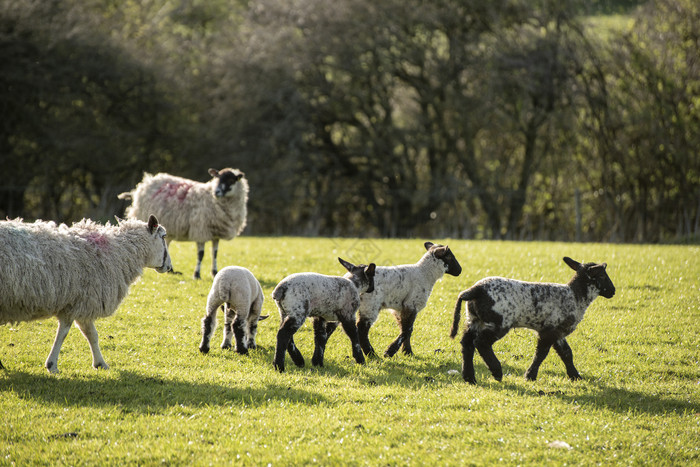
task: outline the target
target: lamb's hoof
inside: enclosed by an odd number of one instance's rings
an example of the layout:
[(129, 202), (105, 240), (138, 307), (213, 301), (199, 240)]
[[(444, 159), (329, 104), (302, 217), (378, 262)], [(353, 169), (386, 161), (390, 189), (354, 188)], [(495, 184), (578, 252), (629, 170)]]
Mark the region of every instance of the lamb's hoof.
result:
[(210, 348), (208, 346), (206, 347), (200, 347), (199, 349), (200, 353), (205, 354), (207, 354), (209, 352)]
[(537, 378), (537, 373), (532, 374), (534, 373), (527, 372), (524, 376), (527, 381), (535, 381)]
[(414, 352), (413, 354), (412, 350), (403, 350), (404, 355), (410, 357), (414, 356)]
[(248, 355), (248, 349), (246, 348), (237, 348), (236, 351), (239, 354), (244, 355)]
[(166, 272), (169, 272), (167, 273), (178, 275), (182, 275), (182, 272), (176, 271), (172, 269)]
[(577, 373), (573, 375), (569, 375), (570, 380), (572, 381), (576, 381), (581, 380), (583, 379), (581, 375)]
[(55, 362), (51, 362), (47, 361), (45, 364), (45, 368), (52, 374), (56, 374), (59, 372), (58, 369), (57, 365)]
[(476, 385), (476, 381), (475, 377), (464, 376), (463, 374), (463, 380), (468, 383), (472, 385)]
[(280, 363), (274, 362), (273, 363), (275, 370), (276, 370), (281, 373), (284, 373), (285, 369), (284, 363)]
[(231, 347), (232, 347), (230, 343), (226, 343), (228, 344), (223, 344), (221, 345), (221, 349), (224, 350), (231, 349)]
[(98, 369), (102, 369), (107, 370), (109, 369), (109, 365), (105, 362), (98, 362), (100, 363), (93, 364), (93, 368)]

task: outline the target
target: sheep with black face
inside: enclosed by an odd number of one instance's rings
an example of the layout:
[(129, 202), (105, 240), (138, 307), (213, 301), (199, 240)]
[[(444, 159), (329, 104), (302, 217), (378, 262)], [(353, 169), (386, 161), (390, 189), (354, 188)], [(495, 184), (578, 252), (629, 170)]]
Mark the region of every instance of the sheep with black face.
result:
[(90, 345), (93, 368), (109, 369), (101, 353), (94, 321), (113, 314), (127, 294), (130, 286), (141, 274), (145, 266), (162, 273), (171, 270), (171, 262), (166, 243), (166, 232), (154, 216), (150, 216), (147, 223), (136, 220), (120, 221), (118, 225), (101, 225), (87, 219), (69, 226), (40, 221), (25, 223), (20, 219), (0, 221), (0, 324), (29, 321), (56, 317), (59, 323), (54, 343), (45, 364), (49, 372), (57, 374), (59, 352), (72, 325), (75, 321)]
[(455, 306), (453, 323), (450, 335), (454, 339), (459, 325), (462, 302), (467, 301), (467, 326), (461, 341), (463, 358), (462, 375), (466, 382), (476, 384), (473, 362), (474, 350), (478, 351), (496, 380), (502, 380), (502, 367), (491, 346), (507, 334), (512, 328), (521, 327), (532, 329), (538, 333), (538, 341), (533, 362), (525, 374), (527, 380), (536, 380), (539, 368), (552, 346), (565, 364), (567, 374), (572, 381), (582, 378), (573, 363), (572, 351), (566, 339), (583, 319), (586, 310), (596, 297), (612, 298), (616, 290), (606, 271), (607, 264), (581, 263), (564, 256), (563, 261), (576, 272), (572, 279), (566, 284), (524, 282), (500, 277), (490, 277), (480, 280), (470, 288), (460, 293)]
[(131, 191), (119, 194), (119, 199), (132, 199), (132, 204), (126, 211), (126, 215), (130, 218), (146, 220), (150, 214), (155, 214), (168, 231), (168, 241), (191, 241), (197, 243), (197, 263), (194, 273), (194, 278), (199, 280), (204, 251), (205, 242), (212, 241), (212, 277), (218, 272), (217, 257), (219, 240), (231, 240), (242, 232), (246, 224), (248, 191), (249, 187), (243, 173), (236, 169), (227, 168), (222, 170), (208, 169), (212, 178), (209, 182), (203, 183), (163, 173), (153, 175), (146, 173), (140, 183)]

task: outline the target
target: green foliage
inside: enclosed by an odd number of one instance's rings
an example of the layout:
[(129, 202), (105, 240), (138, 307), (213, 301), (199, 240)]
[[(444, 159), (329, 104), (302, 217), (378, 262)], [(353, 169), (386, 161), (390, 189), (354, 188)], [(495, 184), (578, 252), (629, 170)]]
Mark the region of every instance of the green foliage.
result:
[[(427, 307), (418, 315), (414, 335), (414, 357), (371, 360), (363, 367), (353, 363), (348, 339), (340, 330), (329, 339), (325, 368), (310, 367), (314, 333), (308, 321), (297, 333), (297, 343), (308, 364), (302, 369), (290, 363), (285, 374), (276, 373), (271, 366), (279, 317), (269, 293), (285, 275), (305, 270), (337, 275), (343, 272), (335, 257), (390, 264), (414, 263), (423, 253), (422, 240), (317, 239), (244, 237), (221, 244), (220, 266), (236, 264), (248, 267), (262, 283), (266, 298), (259, 333), (260, 347), (245, 357), (213, 345), (209, 355), (199, 355), (200, 326), (211, 278), (195, 281), (189, 278), (194, 267), (195, 245), (171, 243), (173, 262), (183, 277), (146, 271), (115, 315), (97, 323), (103, 352), (111, 370), (92, 370), (87, 342), (74, 328), (64, 343), (59, 362), (60, 374), (52, 377), (42, 368), (56, 330), (54, 320), (0, 326), (0, 357), (7, 369), (0, 371), (0, 464), (195, 464), (293, 465), (312, 464), (520, 465), (524, 464), (691, 465), (699, 462), (700, 401), (700, 286), (697, 247), (467, 241), (447, 240), (464, 269), (459, 279), (447, 276), (437, 283)], [(456, 294), (483, 276), (500, 275), (526, 280), (566, 282), (572, 273), (560, 259), (566, 255), (582, 261), (605, 261), (618, 291), (613, 300), (597, 299), (569, 340), (583, 381), (569, 382), (555, 353), (545, 360), (537, 382), (526, 382), (522, 376), (533, 355), (536, 337), (527, 330), (514, 330), (494, 347), (504, 366), (504, 382), (495, 382), (477, 356), (475, 361), (479, 386), (470, 386), (449, 371), (461, 368), (460, 343), (447, 337)], [(376, 349), (385, 348), (398, 332), (391, 316), (384, 311), (369, 335)], [(548, 447), (554, 441), (565, 441), (572, 449)]]
[(7, 117), (0, 122), (0, 215), (72, 221), (85, 216), (104, 219), (123, 213), (124, 205), (115, 196), (140, 181), (143, 171), (166, 171), (203, 181), (209, 167), (235, 166), (245, 171), (251, 185), (249, 233), (409, 237), (423, 234), (498, 239), (570, 239), (653, 242), (695, 239), (700, 231), (700, 182), (697, 45), (699, 14), (696, 0), (596, 1), (370, 0), (254, 0), (0, 1), (0, 108)]

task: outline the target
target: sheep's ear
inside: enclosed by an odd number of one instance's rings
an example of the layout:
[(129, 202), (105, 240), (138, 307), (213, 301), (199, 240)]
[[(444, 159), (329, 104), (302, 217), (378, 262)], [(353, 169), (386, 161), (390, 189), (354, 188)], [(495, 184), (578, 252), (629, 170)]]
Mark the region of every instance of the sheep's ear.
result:
[(365, 269), (365, 274), (369, 277), (375, 277), (376, 267), (375, 263), (370, 263)]
[(605, 271), (607, 267), (607, 263), (602, 263), (601, 267), (602, 266)]
[(246, 175), (242, 172), (239, 172), (236, 178), (237, 178), (237, 180), (243, 179), (242, 178)]
[(581, 263), (578, 262), (568, 257), (564, 257), (563, 260), (570, 268), (576, 271), (578, 271), (582, 267)]
[(158, 228), (158, 222), (157, 218), (153, 215), (149, 215), (148, 225), (148, 229), (151, 234)]
[(435, 245), (431, 242), (428, 241), (424, 243), (424, 245), (426, 249), (427, 250), (431, 250), (429, 249)]
[(208, 171), (209, 175), (213, 177), (218, 177), (219, 175), (219, 171), (215, 169), (211, 168)]
[(443, 246), (435, 249), (434, 256), (437, 258), (443, 258), (447, 253), (449, 249), (447, 246)]
[(339, 257), (338, 259), (341, 265), (346, 269), (351, 272), (353, 267), (356, 267), (351, 263), (346, 261)]

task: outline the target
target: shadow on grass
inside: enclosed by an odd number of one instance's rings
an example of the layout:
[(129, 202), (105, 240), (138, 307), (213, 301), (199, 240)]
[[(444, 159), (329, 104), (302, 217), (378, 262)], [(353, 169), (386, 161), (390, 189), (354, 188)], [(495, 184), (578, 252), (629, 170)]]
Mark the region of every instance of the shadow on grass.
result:
[(254, 406), (268, 404), (270, 400), (292, 401), (313, 406), (326, 401), (325, 397), (304, 387), (294, 387), (287, 385), (269, 384), (262, 388), (232, 387), (210, 383), (200, 383), (176, 380), (144, 375), (128, 371), (108, 370), (119, 374), (114, 380), (69, 378), (62, 378), (47, 374), (38, 375), (20, 372), (12, 372), (0, 379), (0, 392), (13, 391), (19, 398), (66, 406), (119, 406), (124, 412), (153, 413), (176, 406), (228, 406), (239, 404)]
[(625, 414), (631, 411), (653, 415), (663, 415), (673, 413), (680, 415), (700, 412), (700, 404), (686, 401), (673, 397), (647, 393), (616, 387), (610, 387), (598, 381), (585, 381), (580, 384), (588, 384), (589, 388), (584, 388), (584, 392), (574, 384), (569, 393), (566, 389), (544, 390), (534, 382), (524, 381), (521, 383), (504, 383), (503, 388), (508, 391), (523, 395), (535, 397), (555, 397), (568, 403), (598, 407), (620, 413)]

